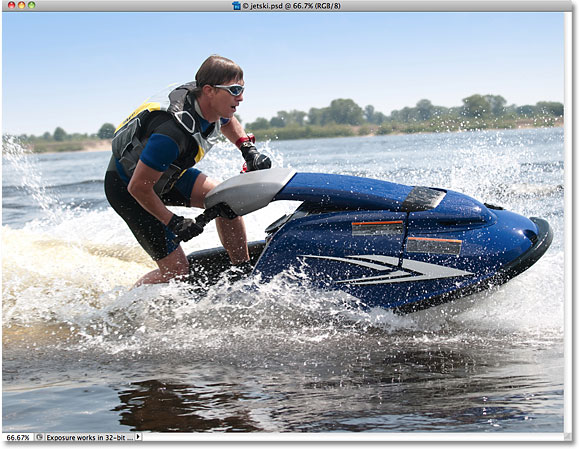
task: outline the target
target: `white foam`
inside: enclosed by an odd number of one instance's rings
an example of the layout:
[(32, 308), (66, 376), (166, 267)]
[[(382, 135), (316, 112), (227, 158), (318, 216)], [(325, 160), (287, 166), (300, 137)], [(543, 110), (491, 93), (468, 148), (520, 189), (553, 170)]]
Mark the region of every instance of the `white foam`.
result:
[[(499, 289), (416, 314), (401, 316), (380, 308), (366, 309), (355, 299), (341, 292), (322, 292), (311, 288), (301, 273), (283, 273), (267, 284), (247, 282), (217, 284), (203, 299), (193, 295), (185, 284), (178, 283), (129, 289), (136, 279), (156, 266), (138, 245), (123, 221), (109, 208), (101, 210), (71, 210), (46, 194), (42, 179), (34, 167), (15, 158), (13, 163), (32, 176), (24, 181), (46, 213), (46, 217), (27, 223), (21, 230), (3, 226), (3, 324), (9, 327), (24, 325), (32, 328), (52, 323), (69, 327), (67, 335), (81, 337), (78, 348), (82, 350), (100, 349), (111, 353), (128, 352), (139, 354), (150, 352), (190, 350), (196, 352), (226, 351), (235, 348), (285, 352), (293, 346), (304, 348), (338, 342), (384, 337), (447, 342), (477, 339), (511, 339), (515, 342), (557, 341), (562, 336), (563, 292), (563, 253), (561, 239), (557, 236), (552, 249), (531, 269)], [(493, 194), (494, 179), (506, 179), (511, 166), (518, 166), (523, 155), (514, 156), (507, 151), (498, 158), (491, 156), (481, 159), (469, 148), (459, 153), (468, 158), (466, 163), (447, 173), (441, 172), (435, 176), (427, 169), (415, 169), (413, 177), (430, 179), (432, 185), (441, 180), (454, 189)], [(250, 241), (263, 239), (265, 226), (296, 207), (294, 202), (277, 202), (244, 218)], [(204, 159), (202, 168), (209, 176), (226, 178), (237, 174), (236, 166), (231, 164), (232, 155), (242, 163), (236, 149), (221, 144)], [(201, 237), (184, 244), (185, 252), (221, 245), (214, 224), (210, 224)], [(283, 158), (266, 144), (261, 147), (276, 161), (276, 166), (284, 166)], [(179, 208), (174, 211), (192, 218), (202, 211)], [(488, 178), (473, 177), (473, 173), (488, 173)], [(370, 170), (386, 170), (377, 165)]]

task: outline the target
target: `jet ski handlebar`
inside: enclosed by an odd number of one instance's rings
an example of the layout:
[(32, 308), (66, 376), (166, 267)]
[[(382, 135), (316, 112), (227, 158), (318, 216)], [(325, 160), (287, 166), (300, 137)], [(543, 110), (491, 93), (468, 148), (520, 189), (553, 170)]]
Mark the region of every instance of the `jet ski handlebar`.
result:
[[(276, 168), (245, 173), (226, 180), (210, 191), (205, 198), (205, 211), (194, 219), (197, 226), (203, 228), (210, 222), (218, 217), (223, 217), (227, 219), (232, 219), (253, 212), (266, 206), (273, 200), (276, 195), (289, 181), (295, 175), (296, 171), (292, 169), (282, 168)], [(172, 241), (177, 245), (181, 240), (177, 238)]]
[[(197, 216), (194, 220), (196, 225), (203, 230), (206, 225), (218, 217), (223, 217), (229, 219), (233, 219), (239, 216), (232, 211), (228, 205), (224, 203), (220, 203), (207, 209), (201, 214)], [(178, 245), (183, 239), (176, 237), (173, 240), (174, 244)], [(201, 234), (202, 230), (198, 233)]]

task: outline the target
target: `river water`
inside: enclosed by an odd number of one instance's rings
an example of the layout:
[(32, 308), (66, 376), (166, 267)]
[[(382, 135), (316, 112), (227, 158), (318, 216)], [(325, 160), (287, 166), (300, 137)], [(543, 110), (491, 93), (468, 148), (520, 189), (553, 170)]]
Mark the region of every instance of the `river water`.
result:
[[(286, 277), (248, 290), (249, 281), (218, 285), (199, 301), (180, 283), (129, 289), (142, 274), (154, 267), (103, 196), (103, 178), (109, 151), (29, 155), (12, 139), (3, 140), (2, 256), (3, 286), (3, 432), (126, 432), (130, 431), (257, 432), (283, 438), (284, 432), (373, 432), (386, 439), (421, 434), (471, 433), (474, 440), (495, 433), (529, 433), (558, 439), (565, 430), (565, 377), (571, 360), (564, 357), (565, 330), (564, 163), (563, 129), (544, 129), (266, 142), (259, 146), (272, 157), (276, 166), (293, 167), (299, 171), (326, 172), (370, 177), (408, 184), (449, 188), (526, 215), (548, 219), (556, 235), (550, 249), (534, 267), (498, 289), (415, 314), (400, 317), (382, 309), (366, 310), (344, 295), (318, 292)], [(208, 154), (199, 167), (212, 178), (225, 179), (238, 173), (242, 161), (234, 147), (222, 143)], [(292, 202), (278, 202), (246, 217), (249, 240), (263, 239), (266, 225), (298, 206)], [(202, 236), (185, 244), (186, 251), (219, 245), (214, 224)], [(178, 208), (174, 211), (191, 216), (199, 214)]]

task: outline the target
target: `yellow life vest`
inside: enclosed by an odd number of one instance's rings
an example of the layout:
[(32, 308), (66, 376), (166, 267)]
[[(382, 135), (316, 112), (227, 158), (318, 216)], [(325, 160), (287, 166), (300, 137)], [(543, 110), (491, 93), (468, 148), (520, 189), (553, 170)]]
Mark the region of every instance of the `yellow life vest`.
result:
[[(194, 107), (195, 101), (191, 92), (197, 87), (195, 81), (180, 85), (172, 85), (147, 100), (131, 113), (116, 129), (112, 142), (112, 150), (115, 157), (120, 163), (128, 177), (131, 177), (149, 136), (142, 136), (148, 120), (160, 111), (165, 112), (178, 124), (185, 134), (194, 138), (193, 149), (190, 138), (177, 143), (179, 148), (179, 157), (164, 173), (154, 187), (156, 192), (160, 194), (167, 192), (187, 169), (199, 162), (219, 138), (221, 123), (219, 119), (212, 125), (212, 129), (202, 132)], [(187, 100), (189, 95), (189, 100), (187, 109)]]

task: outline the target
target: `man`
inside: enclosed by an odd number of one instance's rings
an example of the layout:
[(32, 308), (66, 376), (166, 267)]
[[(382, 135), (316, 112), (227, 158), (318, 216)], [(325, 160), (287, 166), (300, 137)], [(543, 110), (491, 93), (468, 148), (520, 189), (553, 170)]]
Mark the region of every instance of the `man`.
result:
[[(203, 208), (205, 196), (217, 183), (193, 167), (217, 141), (220, 132), (240, 149), (249, 171), (270, 168), (272, 163), (268, 157), (259, 153), (234, 115), (243, 97), (244, 85), (242, 69), (233, 61), (213, 54), (200, 66), (194, 81), (166, 91), (155, 98), (151, 98), (131, 114), (116, 130), (112, 143), (113, 153), (105, 178), (105, 194), (111, 206), (125, 221), (141, 245), (158, 265), (157, 269), (143, 276), (135, 285), (166, 282), (189, 273), (189, 266), (185, 253), (177, 241), (187, 241), (202, 231), (192, 219), (186, 219), (171, 212), (166, 206), (182, 206)], [(244, 221), (240, 216), (234, 219), (216, 218), (216, 225), (220, 239), (233, 264), (247, 271), (249, 258)]]

